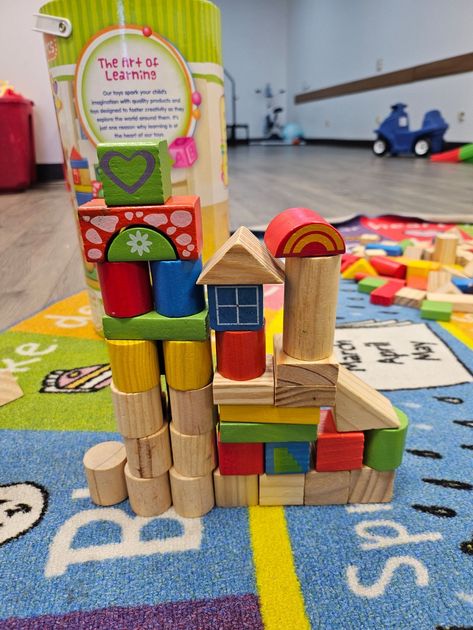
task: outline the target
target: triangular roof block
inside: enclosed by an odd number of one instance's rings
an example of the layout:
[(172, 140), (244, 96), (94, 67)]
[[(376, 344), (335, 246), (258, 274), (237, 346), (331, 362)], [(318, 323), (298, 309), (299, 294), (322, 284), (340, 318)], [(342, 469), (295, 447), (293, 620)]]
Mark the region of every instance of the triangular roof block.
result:
[(280, 284), (284, 282), (284, 267), (280, 262), (272, 258), (265, 245), (259, 241), (247, 227), (240, 227), (233, 235), (214, 255), (206, 264), (198, 279), (197, 284), (221, 285), (268, 284)]
[(372, 429), (399, 428), (400, 422), (392, 403), (383, 395), (364, 382), (340, 364), (335, 403), (335, 421), (337, 430), (342, 432), (351, 431), (360, 431)]

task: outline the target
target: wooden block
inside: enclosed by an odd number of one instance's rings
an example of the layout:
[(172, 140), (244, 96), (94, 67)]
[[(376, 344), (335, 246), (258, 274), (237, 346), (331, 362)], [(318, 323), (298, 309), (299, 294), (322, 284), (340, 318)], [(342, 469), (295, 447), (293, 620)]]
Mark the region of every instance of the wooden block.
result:
[(304, 424), (311, 425), (318, 424), (320, 419), (320, 409), (314, 407), (308, 408), (284, 408), (267, 405), (220, 405), (219, 409), (221, 422), (248, 422), (290, 424)]
[(156, 344), (150, 341), (139, 340), (111, 340), (107, 339), (107, 345), (112, 372), (113, 379), (116, 389), (122, 392), (127, 393), (143, 392), (158, 386), (160, 376)]
[(348, 503), (380, 503), (392, 501), (395, 471), (381, 472), (373, 470), (365, 465), (361, 470), (355, 470), (350, 472), (350, 487)]
[(360, 258), (343, 271), (342, 272), (342, 278), (347, 279), (354, 279), (357, 273), (363, 273), (367, 276), (378, 276), (378, 273), (370, 263), (369, 261), (362, 258)]
[(327, 406), (331, 406), (335, 405), (336, 386), (309, 386), (300, 385), (296, 386), (275, 386), (275, 405), (279, 408), (318, 407)]
[(265, 373), (267, 364), (266, 359), (266, 352), (265, 327), (254, 331), (226, 331), (216, 332), (215, 336), (216, 340), (217, 370), (223, 377), (236, 381), (246, 381), (260, 377)]
[(473, 279), (468, 278), (453, 278), (452, 281), (453, 285), (462, 293), (471, 294), (473, 293)]
[(409, 270), (406, 280), (406, 285), (410, 288), (418, 290), (426, 291), (427, 287), (427, 276), (423, 275), (418, 276), (413, 274), (409, 274)]
[(241, 404), (245, 405), (249, 403), (253, 405), (274, 405), (274, 382), (273, 359), (273, 355), (266, 355), (266, 368), (264, 373), (260, 376), (253, 379), (242, 381), (237, 381), (226, 378), (216, 371), (213, 381), (213, 399), (215, 403), (234, 405)]
[(218, 331), (235, 330), (260, 330), (264, 325), (263, 300), (263, 285), (210, 285), (208, 289), (208, 295), (210, 327), (214, 330)]
[(111, 241), (106, 253), (108, 262), (150, 261), (174, 261), (177, 257), (173, 244), (163, 234), (150, 227), (148, 228), (141, 225), (138, 227), (129, 227), (116, 235)]
[(386, 252), (385, 250), (381, 248), (381, 244), (378, 248), (374, 249), (366, 249), (364, 254), (367, 260), (371, 260), (371, 258), (375, 257), (386, 256)]
[(168, 472), (153, 478), (139, 478), (132, 475), (127, 465), (125, 468), (125, 474), (128, 493), (131, 508), (137, 515), (145, 517), (157, 516), (168, 510), (171, 505), (171, 496)]
[(126, 142), (101, 143), (97, 145), (97, 154), (101, 171), (101, 178), (105, 200), (108, 206), (132, 205), (137, 206), (149, 204), (164, 204), (171, 194), (171, 168), (172, 162), (166, 141), (130, 141)]
[(408, 424), (408, 419), (405, 413), (395, 407), (400, 423), (400, 427), (396, 429), (378, 429), (366, 431), (365, 436), (365, 445), (363, 463), (367, 466), (378, 471), (386, 471), (393, 470), (399, 467), (402, 461), (407, 434)]
[(421, 260), (423, 255), (424, 250), (425, 248), (421, 246), (417, 245), (407, 246), (403, 253), (403, 257), (404, 257), (411, 260)]
[(207, 513), (214, 507), (215, 503), (213, 481), (213, 476), (211, 472), (204, 476), (198, 477), (187, 477), (180, 474), (173, 466), (169, 473), (171, 485), (173, 505), (176, 512), (182, 517), (191, 518), (201, 517)]
[(309, 471), (305, 476), (304, 501), (304, 505), (323, 505), (344, 504), (348, 503), (350, 484), (350, 471), (326, 472)]
[(284, 299), (283, 346), (284, 353), (298, 359), (314, 361), (329, 357), (333, 351), (340, 264), (340, 255), (316, 258), (289, 258), (286, 262), (286, 277)]
[[(350, 252), (352, 253), (346, 253), (342, 254), (341, 259), (341, 265), (340, 270), (342, 274), (342, 278), (343, 276), (343, 272), (344, 272), (360, 259), (360, 255), (354, 252)], [(364, 252), (364, 247), (363, 250)]]
[(446, 303), (450, 303), (453, 307), (453, 311), (462, 312), (473, 313), (473, 295), (457, 295), (449, 294), (431, 293), (427, 292), (427, 300)]
[(163, 425), (163, 416), (161, 394), (161, 390), (159, 385), (143, 392), (131, 393), (125, 393), (118, 390), (112, 381), (111, 387), (112, 395), (118, 431), (126, 438), (140, 438), (152, 435), (158, 431)]
[(434, 245), (433, 260), (445, 264), (454, 264), (456, 259), (456, 251), (459, 243), (459, 239), (457, 235), (452, 233), (442, 233), (436, 235)]
[(104, 262), (97, 265), (97, 270), (103, 301), (105, 313), (110, 316), (121, 318), (138, 316), (153, 310), (153, 302), (150, 277), (147, 263), (139, 262)]
[(198, 284), (216, 285), (255, 284), (280, 284), (284, 282), (284, 268), (277, 260), (273, 259), (264, 244), (246, 227), (240, 227), (212, 257), (206, 264), (198, 280)]
[(220, 433), (220, 438), (223, 443), (262, 442), (307, 442), (315, 440), (317, 435), (317, 425), (294, 424), (258, 423), (231, 422), (227, 421), (220, 423), (219, 427)]
[(116, 318), (108, 316), (103, 317), (103, 324), (104, 334), (107, 339), (136, 339), (159, 340), (192, 341), (202, 341), (209, 338), (208, 321), (208, 313), (205, 309), (199, 313), (184, 317), (168, 318), (153, 311), (137, 317), (123, 318)]
[(168, 384), (175, 389), (183, 391), (200, 389), (208, 385), (212, 380), (213, 369), (212, 364), (211, 344), (210, 339), (203, 341), (164, 341), (163, 348), (166, 379)]
[(348, 471), (354, 469), (361, 468), (363, 464), (363, 459), (364, 441), (365, 437), (363, 432), (338, 432), (335, 428), (332, 411), (324, 412), (318, 431), (317, 440), (315, 444), (315, 469), (320, 472)]
[(19, 385), (14, 375), (8, 370), (3, 370), (5, 371), (0, 371), (0, 406), (5, 405), (23, 396), (23, 391)]
[(360, 379), (354, 374), (342, 366), (340, 366), (335, 408), (335, 422), (337, 431), (356, 431), (377, 428), (398, 428), (400, 423), (394, 407), (388, 399)]
[(215, 428), (217, 416), (217, 409), (213, 402), (212, 383), (202, 388), (193, 390), (183, 391), (168, 387), (170, 402), (173, 425), (176, 430), (187, 435), (198, 435), (207, 433)]
[(304, 494), (305, 474), (292, 474), (270, 475), (263, 474), (259, 476), (259, 504), (263, 506), (296, 505), (303, 505), (304, 501)]
[[(434, 299), (429, 299), (422, 302), (420, 315), (424, 319), (440, 321), (450, 321), (453, 309), (451, 302), (445, 302), (437, 301)], [(436, 294), (430, 294), (431, 298), (434, 298)]]
[(426, 296), (426, 291), (415, 289), (408, 287), (403, 287), (397, 292), (395, 296), (394, 303), (398, 305), (415, 308), (420, 308), (421, 305)]
[(439, 292), (438, 289), (443, 286), (450, 282), (452, 277), (450, 273), (444, 270), (430, 271), (427, 278), (427, 292)]
[(258, 475), (222, 475), (218, 468), (213, 472), (214, 487), (215, 491), (215, 504), (219, 507), (242, 507), (258, 505), (259, 491)]
[(381, 240), (381, 238), (378, 234), (374, 233), (364, 233), (366, 234), (362, 234), (359, 238), (359, 242), (363, 244), (373, 243), (377, 242)]
[(204, 288), (195, 284), (202, 269), (202, 260), (199, 258), (195, 260), (163, 260), (151, 262), (150, 266), (153, 282), (154, 305), (157, 312), (167, 317), (183, 317), (196, 314), (205, 309)]
[(381, 275), (390, 277), (394, 278), (403, 279), (406, 277), (407, 269), (406, 265), (384, 256), (376, 256), (370, 258), (370, 263), (373, 268)]
[(377, 288), (370, 293), (370, 302), (373, 304), (385, 306), (391, 306), (394, 302), (395, 296), (399, 290), (403, 285), (396, 279), (394, 279)]
[(369, 294), (376, 289), (384, 285), (388, 282), (387, 278), (381, 277), (366, 277), (359, 281), (357, 287), (358, 285), (358, 291)]
[(103, 506), (110, 506), (119, 503), (128, 497), (124, 471), (126, 460), (125, 446), (120, 442), (116, 441), (107, 441), (96, 445), (90, 448), (85, 454), (83, 458), (83, 462), (91, 499), (95, 504)]
[(211, 473), (216, 466), (217, 459), (216, 456), (215, 431), (212, 430), (207, 433), (198, 435), (186, 435), (176, 430), (171, 422), (170, 429), (173, 460), (175, 469), (181, 474), (190, 477), (199, 477)]
[(473, 252), (469, 250), (457, 248), (456, 258), (455, 263), (462, 266), (463, 267), (467, 266), (469, 263), (473, 261)]
[(466, 264), (463, 270), (465, 275), (468, 277), (472, 278), (473, 276), (473, 260)]
[(269, 442), (265, 444), (265, 474), (272, 474), (306, 473), (310, 470), (311, 446), (311, 442), (283, 442), (271, 443)]
[(136, 477), (145, 478), (150, 478), (157, 477), (167, 472), (172, 465), (171, 449), (169, 437), (168, 423), (166, 421), (162, 428), (152, 435), (140, 438), (124, 438), (128, 467), (131, 474)]
[(329, 357), (316, 361), (305, 361), (294, 358), (288, 355), (283, 351), (282, 344), (282, 334), (277, 334), (273, 336), (274, 354), (274, 362), (275, 380), (277, 386), (293, 386), (297, 385), (310, 386), (332, 386), (336, 385), (338, 376), (338, 363), (333, 353)]
[(264, 444), (260, 443), (221, 443), (220, 436), (218, 432), (217, 437), (218, 456), (220, 472), (223, 475), (251, 475), (264, 473)]

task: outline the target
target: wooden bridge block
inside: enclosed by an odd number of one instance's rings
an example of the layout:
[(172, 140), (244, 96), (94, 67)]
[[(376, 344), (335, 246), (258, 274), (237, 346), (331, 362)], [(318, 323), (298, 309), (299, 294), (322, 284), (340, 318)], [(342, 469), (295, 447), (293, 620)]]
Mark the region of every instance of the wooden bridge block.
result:
[(83, 463), (85, 471), (91, 499), (95, 504), (103, 506), (110, 506), (119, 503), (127, 498), (128, 494), (125, 479), (124, 469), (126, 462), (125, 446), (120, 442), (116, 441), (106, 441), (98, 444), (90, 448), (85, 454), (83, 458)]
[(218, 432), (217, 436), (218, 456), (220, 472), (221, 475), (255, 475), (264, 473), (264, 445), (261, 443), (221, 443), (220, 436)]
[(140, 438), (152, 435), (158, 431), (163, 425), (163, 415), (161, 395), (161, 390), (159, 385), (143, 392), (131, 393), (125, 393), (118, 390), (112, 381), (111, 388), (113, 402), (117, 424), (117, 428), (120, 434), (127, 438)]
[(211, 382), (213, 372), (212, 361), (211, 344), (210, 339), (203, 341), (165, 341), (163, 347), (165, 370), (166, 378), (168, 385), (175, 389), (183, 391), (200, 389), (206, 386)]
[(97, 270), (103, 301), (105, 313), (110, 316), (120, 318), (127, 318), (141, 315), (153, 310), (153, 301), (148, 264), (144, 262), (105, 262), (97, 264)]
[(207, 433), (215, 429), (217, 417), (217, 409), (213, 402), (212, 383), (199, 389), (184, 391), (168, 387), (173, 425), (178, 432), (188, 435), (198, 435)]
[(258, 505), (259, 491), (258, 475), (222, 475), (217, 467), (213, 474), (215, 493), (215, 504), (219, 507), (242, 507)]
[(237, 381), (246, 381), (260, 377), (265, 373), (267, 364), (266, 359), (266, 350), (265, 329), (263, 328), (253, 331), (228, 331), (216, 332), (215, 336), (216, 340), (217, 371), (225, 378)]
[(200, 258), (195, 260), (171, 260), (151, 262), (150, 266), (153, 280), (153, 290), (155, 307), (157, 312), (166, 317), (183, 317), (196, 314), (205, 309), (205, 300), (203, 287), (196, 284), (197, 279), (202, 269), (202, 262)]
[(309, 386), (299, 385), (297, 386), (275, 386), (275, 406), (280, 407), (294, 408), (303, 407), (316, 407), (333, 406), (335, 403), (336, 386)]
[(126, 393), (144, 392), (157, 386), (160, 378), (157, 349), (154, 342), (141, 340), (111, 340), (107, 339), (107, 345), (112, 372), (113, 381), (116, 388), (120, 391)]
[(172, 465), (171, 449), (169, 435), (168, 423), (166, 421), (162, 428), (152, 435), (140, 438), (124, 438), (128, 467), (131, 474), (136, 477), (143, 478), (151, 478), (160, 476), (169, 470)]
[(253, 422), (262, 423), (273, 423), (287, 425), (301, 424), (310, 425), (315, 425), (319, 423), (320, 417), (320, 409), (312, 407), (310, 408), (283, 408), (270, 405), (220, 405), (219, 410), (220, 420), (222, 423), (227, 421), (249, 423)]
[(350, 472), (350, 487), (348, 503), (380, 503), (392, 501), (395, 471), (380, 472), (365, 466), (361, 469)]
[(215, 403), (220, 404), (236, 405), (240, 404), (245, 405), (249, 403), (252, 405), (274, 405), (274, 386), (273, 355), (266, 355), (266, 369), (262, 375), (253, 379), (242, 381), (237, 381), (226, 378), (218, 372), (214, 373), (213, 386), (213, 398)]
[(296, 505), (303, 505), (304, 501), (304, 496), (305, 474), (292, 474), (270, 475), (263, 474), (259, 476), (259, 504), (263, 506)]
[(363, 463), (367, 466), (378, 471), (388, 471), (393, 470), (400, 466), (403, 456), (405, 443), (407, 435), (408, 421), (406, 414), (397, 408), (395, 408), (400, 424), (399, 428), (395, 429), (378, 429), (366, 431), (365, 436), (365, 445)]
[(201, 517), (210, 511), (214, 507), (215, 502), (212, 472), (200, 477), (187, 477), (181, 474), (174, 467), (169, 471), (172, 493), (172, 498), (175, 511), (182, 517), (191, 518)]
[(350, 486), (350, 471), (326, 472), (319, 472), (312, 470), (305, 475), (304, 504), (313, 506), (322, 505), (346, 504), (348, 501)]
[(132, 475), (127, 465), (125, 468), (125, 474), (129, 497), (130, 505), (135, 514), (145, 517), (157, 516), (165, 512), (171, 505), (171, 496), (168, 472), (153, 478), (139, 478)]
[(173, 460), (175, 469), (181, 474), (187, 477), (199, 477), (211, 473), (216, 466), (217, 457), (216, 456), (215, 431), (212, 430), (207, 433), (198, 435), (186, 435), (179, 432), (175, 429), (171, 422), (170, 429)]
[(317, 424), (286, 424), (264, 423), (238, 422), (230, 422), (226, 421), (220, 423), (219, 427), (220, 433), (220, 438), (223, 443), (230, 443), (279, 442), (304, 442), (315, 441), (317, 434)]
[(135, 339), (158, 340), (191, 341), (202, 341), (209, 338), (208, 321), (208, 313), (206, 308), (199, 313), (184, 317), (166, 317), (154, 311), (149, 312), (137, 317), (117, 318), (106, 315), (103, 319), (104, 336), (108, 339)]
[(265, 443), (265, 474), (271, 474), (307, 473), (310, 470), (311, 442), (279, 442), (277, 443)]
[(333, 353), (328, 357), (317, 361), (305, 361), (294, 358), (285, 353), (282, 347), (283, 338), (281, 334), (276, 334), (273, 339), (274, 351), (274, 366), (276, 386), (321, 386), (325, 387), (330, 386), (335, 386), (337, 382), (339, 365)]

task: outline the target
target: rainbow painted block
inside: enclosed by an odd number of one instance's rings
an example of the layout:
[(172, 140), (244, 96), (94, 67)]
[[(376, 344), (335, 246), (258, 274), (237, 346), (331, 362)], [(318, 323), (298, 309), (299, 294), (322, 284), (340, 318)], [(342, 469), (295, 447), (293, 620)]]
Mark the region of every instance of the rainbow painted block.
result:
[(277, 443), (269, 443), (265, 444), (265, 470), (266, 474), (304, 473), (310, 471), (310, 442), (281, 442)]

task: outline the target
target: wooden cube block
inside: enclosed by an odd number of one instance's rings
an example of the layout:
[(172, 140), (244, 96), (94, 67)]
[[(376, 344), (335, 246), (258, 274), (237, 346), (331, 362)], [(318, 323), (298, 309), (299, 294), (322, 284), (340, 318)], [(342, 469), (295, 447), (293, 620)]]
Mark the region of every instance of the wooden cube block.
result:
[(311, 471), (305, 475), (304, 502), (305, 505), (322, 505), (345, 504), (348, 502), (350, 483), (350, 471), (325, 472)]
[(363, 455), (365, 435), (362, 431), (354, 432), (337, 432), (334, 422), (332, 412), (328, 411), (324, 416), (319, 426), (317, 440), (315, 446), (316, 455), (315, 462), (315, 469), (319, 472), (348, 471), (354, 469), (361, 468), (363, 464)]
[(222, 475), (218, 468), (213, 472), (215, 495), (215, 502), (217, 507), (242, 507), (258, 505), (259, 491), (258, 475)]
[(263, 506), (294, 505), (303, 505), (304, 501), (304, 494), (305, 474), (292, 474), (270, 475), (263, 474), (259, 476), (259, 504)]
[(282, 346), (282, 334), (276, 334), (273, 339), (274, 343), (274, 366), (276, 386), (303, 386), (322, 387), (335, 386), (337, 382), (339, 365), (333, 354), (328, 358), (317, 361), (304, 361), (291, 357), (284, 352)]
[(255, 475), (264, 473), (264, 443), (222, 443), (219, 434), (217, 434), (218, 455), (220, 474), (225, 475)]
[(395, 476), (395, 471), (378, 472), (364, 465), (363, 469), (355, 470), (350, 472), (350, 487), (348, 503), (379, 503), (391, 501), (393, 494), (393, 487)]
[(213, 381), (213, 399), (216, 404), (221, 404), (236, 405), (240, 404), (245, 405), (249, 404), (254, 405), (274, 405), (274, 384), (273, 361), (272, 355), (266, 355), (266, 367), (264, 373), (258, 377), (253, 379), (242, 381), (237, 381), (226, 378), (218, 372), (215, 373)]
[(265, 444), (265, 474), (272, 474), (306, 473), (310, 468), (311, 442), (285, 442), (271, 443), (269, 442)]

